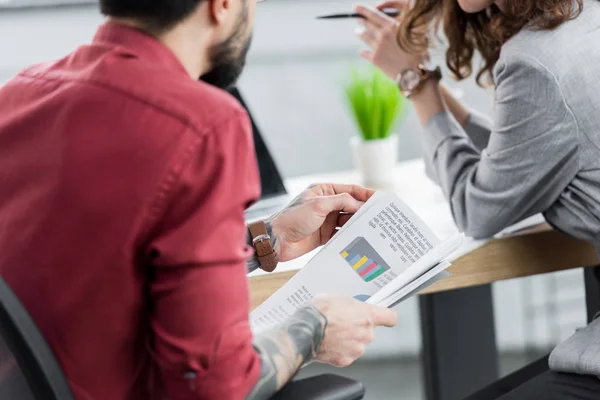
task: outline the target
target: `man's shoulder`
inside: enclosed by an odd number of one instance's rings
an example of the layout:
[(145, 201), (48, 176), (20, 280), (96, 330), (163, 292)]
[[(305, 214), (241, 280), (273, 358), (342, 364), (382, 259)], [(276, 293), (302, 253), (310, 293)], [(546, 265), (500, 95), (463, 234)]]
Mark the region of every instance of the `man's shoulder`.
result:
[(189, 78), (180, 74), (172, 74), (160, 75), (158, 71), (141, 69), (138, 74), (143, 75), (133, 83), (121, 81), (109, 81), (110, 89), (143, 103), (159, 112), (163, 117), (176, 119), (200, 136), (208, 135), (220, 132), (224, 123), (233, 119), (244, 119), (247, 115), (245, 110), (242, 106), (231, 94), (226, 91), (203, 82)]
[[(110, 62), (98, 61), (96, 65), (80, 67), (69, 65), (69, 58), (76, 58), (78, 52), (59, 61), (38, 64), (21, 71), (16, 78), (22, 86), (42, 82), (57, 84), (65, 83), (73, 97), (99, 96), (104, 99), (119, 98), (126, 102), (135, 103), (156, 111), (146, 117), (174, 119), (189, 127), (199, 135), (209, 134), (219, 130), (219, 126), (231, 119), (243, 119), (247, 117), (247, 113), (240, 103), (229, 92), (200, 81), (191, 79), (183, 74), (153, 67), (142, 62), (123, 63), (120, 59), (117, 66), (111, 66)], [(103, 105), (110, 108), (110, 100)]]
[(175, 116), (182, 119), (201, 135), (220, 131), (221, 126), (234, 119), (247, 119), (246, 111), (233, 95), (225, 90), (212, 86), (201, 81), (195, 81), (190, 79), (163, 83), (162, 87), (158, 88), (160, 98), (164, 101), (165, 112), (171, 113)]
[[(228, 133), (232, 133), (233, 139), (248, 133), (250, 125), (247, 113), (240, 103), (228, 92), (200, 81), (196, 81), (179, 76), (175, 76), (166, 79), (162, 79), (152, 86), (144, 86), (136, 87), (126, 94), (134, 97), (139, 101), (147, 103), (148, 107), (158, 110), (160, 115), (164, 118), (174, 118), (196, 135), (202, 137), (214, 135), (223, 140)], [(232, 130), (231, 126), (240, 128)]]

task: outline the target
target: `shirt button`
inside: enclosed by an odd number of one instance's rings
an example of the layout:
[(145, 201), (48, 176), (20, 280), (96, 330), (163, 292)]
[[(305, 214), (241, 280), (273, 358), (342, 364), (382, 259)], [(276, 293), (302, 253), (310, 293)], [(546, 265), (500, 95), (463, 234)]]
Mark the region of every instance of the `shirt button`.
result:
[(184, 374), (184, 378), (190, 380), (195, 380), (197, 376), (198, 375), (194, 372), (187, 372)]

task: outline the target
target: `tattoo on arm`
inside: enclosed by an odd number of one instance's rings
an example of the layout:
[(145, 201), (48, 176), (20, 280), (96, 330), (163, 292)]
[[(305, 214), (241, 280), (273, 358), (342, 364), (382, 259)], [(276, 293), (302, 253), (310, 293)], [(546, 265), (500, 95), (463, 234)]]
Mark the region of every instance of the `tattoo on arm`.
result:
[[(250, 273), (261, 267), (255, 253), (251, 258), (247, 259), (246, 263), (247, 267), (247, 273)], [(277, 238), (272, 229), (271, 222), (272, 218), (268, 218), (270, 219), (265, 220), (265, 223), (268, 235), (271, 237), (271, 244), (275, 249)], [(248, 230), (247, 232), (246, 239), (246, 244), (253, 248), (252, 238)]]
[(327, 323), (326, 317), (313, 306), (307, 306), (300, 309), (287, 321), (282, 325), (257, 337), (254, 346), (261, 357), (262, 369), (259, 379), (246, 400), (261, 400), (268, 399), (280, 390), (295, 374), (302, 365), (315, 357), (322, 343)]

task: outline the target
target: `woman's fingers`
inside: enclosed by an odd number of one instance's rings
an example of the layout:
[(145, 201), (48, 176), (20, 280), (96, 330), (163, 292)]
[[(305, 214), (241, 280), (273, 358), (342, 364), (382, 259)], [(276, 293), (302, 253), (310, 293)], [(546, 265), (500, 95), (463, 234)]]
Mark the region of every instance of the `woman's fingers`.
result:
[(367, 30), (376, 34), (381, 30), (379, 25), (377, 25), (370, 21), (365, 19), (361, 19), (357, 21), (359, 25), (360, 25)]
[(375, 49), (378, 45), (378, 41), (376, 35), (376, 34), (361, 26), (362, 27), (357, 27), (356, 32), (357, 36), (366, 44), (370, 47)]
[(403, 10), (407, 9), (410, 5), (408, 1), (396, 0), (392, 1), (386, 1), (382, 3), (377, 6), (377, 9), (381, 10), (383, 9), (390, 8), (399, 10)]
[(384, 27), (398, 22), (395, 19), (388, 16), (383, 13), (377, 9), (361, 5), (356, 5), (355, 11), (362, 16), (368, 21), (373, 24), (379, 27)]
[(359, 54), (359, 56), (369, 62), (373, 63), (374, 61), (374, 59), (373, 52), (369, 50), (361, 50)]

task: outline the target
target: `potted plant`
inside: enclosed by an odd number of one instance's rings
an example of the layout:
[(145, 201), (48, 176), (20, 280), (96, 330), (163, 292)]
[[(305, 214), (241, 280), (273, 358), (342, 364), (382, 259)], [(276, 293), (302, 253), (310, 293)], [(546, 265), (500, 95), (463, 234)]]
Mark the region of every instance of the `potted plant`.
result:
[(407, 110), (408, 102), (401, 93), (396, 83), (375, 67), (367, 66), (366, 68), (352, 67), (349, 81), (345, 85), (345, 95), (352, 116), (357, 126), (358, 134), (350, 139), (355, 165), (361, 174), (364, 185), (374, 188), (385, 188), (390, 187), (393, 181), (393, 170), (397, 162), (398, 154), (398, 134), (394, 129)]

